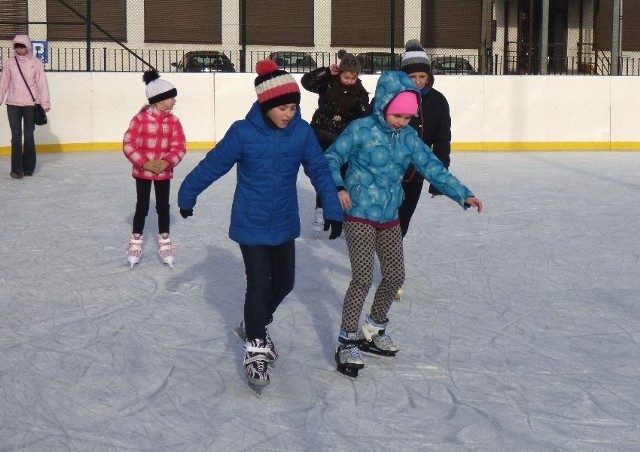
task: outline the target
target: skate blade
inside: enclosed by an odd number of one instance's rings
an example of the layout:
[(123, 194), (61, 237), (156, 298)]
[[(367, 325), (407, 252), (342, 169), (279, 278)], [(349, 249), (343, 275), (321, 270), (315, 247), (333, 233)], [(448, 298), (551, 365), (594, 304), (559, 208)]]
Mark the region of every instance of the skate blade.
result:
[(362, 367), (357, 367), (349, 366), (342, 364), (338, 364), (336, 370), (342, 375), (350, 379), (355, 380), (358, 376), (359, 370), (363, 368), (364, 366), (363, 364)]
[(376, 349), (367, 349), (361, 346), (359, 348), (361, 353), (363, 353), (372, 356), (382, 358), (392, 358), (396, 356), (397, 352), (394, 352)]
[(239, 325), (233, 329), (234, 334), (243, 342), (247, 341), (246, 340), (246, 335), (243, 327)]
[(254, 393), (259, 396), (262, 396), (264, 389), (269, 385), (270, 381), (268, 380), (248, 380), (248, 386), (250, 390)]

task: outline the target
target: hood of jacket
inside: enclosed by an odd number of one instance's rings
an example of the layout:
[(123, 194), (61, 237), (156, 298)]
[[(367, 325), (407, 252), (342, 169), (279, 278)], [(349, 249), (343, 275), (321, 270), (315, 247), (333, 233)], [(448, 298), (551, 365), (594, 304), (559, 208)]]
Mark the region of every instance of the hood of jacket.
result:
[(12, 41), (13, 44), (22, 44), (26, 46), (29, 54), (32, 52), (32, 46), (31, 41), (28, 35), (22, 34), (18, 34), (20, 35), (16, 35)]
[(399, 93), (405, 91), (409, 91), (414, 92), (418, 100), (419, 106), (421, 101), (421, 96), (412, 79), (404, 71), (384, 71), (379, 78), (376, 88), (372, 113), (378, 124), (382, 129), (388, 132), (393, 130), (385, 121), (384, 116), (384, 111), (389, 102)]

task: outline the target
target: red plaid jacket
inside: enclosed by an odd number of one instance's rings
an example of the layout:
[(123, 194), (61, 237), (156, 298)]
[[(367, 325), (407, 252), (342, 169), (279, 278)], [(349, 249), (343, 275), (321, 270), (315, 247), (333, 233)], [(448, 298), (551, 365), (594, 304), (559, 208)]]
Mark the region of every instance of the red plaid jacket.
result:
[[(140, 111), (131, 121), (123, 139), (123, 151), (126, 157), (133, 165), (132, 174), (134, 178), (154, 180), (167, 180), (173, 178), (173, 168), (179, 164), (186, 152), (186, 139), (179, 119), (169, 111), (161, 111), (148, 105)], [(160, 159), (167, 161), (169, 165), (165, 171), (159, 174), (142, 169), (145, 162)]]

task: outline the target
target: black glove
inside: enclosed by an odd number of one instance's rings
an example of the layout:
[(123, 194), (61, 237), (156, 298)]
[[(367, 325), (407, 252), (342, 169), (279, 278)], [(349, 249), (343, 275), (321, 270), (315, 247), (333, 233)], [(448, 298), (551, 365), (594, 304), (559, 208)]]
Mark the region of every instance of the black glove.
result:
[(329, 239), (332, 240), (337, 238), (341, 235), (343, 226), (343, 223), (339, 221), (331, 220), (326, 220), (324, 223), (324, 231), (329, 231), (327, 230), (331, 229), (330, 236), (329, 234)]
[(193, 209), (180, 209), (180, 213), (183, 218), (185, 219), (191, 216), (193, 216)]

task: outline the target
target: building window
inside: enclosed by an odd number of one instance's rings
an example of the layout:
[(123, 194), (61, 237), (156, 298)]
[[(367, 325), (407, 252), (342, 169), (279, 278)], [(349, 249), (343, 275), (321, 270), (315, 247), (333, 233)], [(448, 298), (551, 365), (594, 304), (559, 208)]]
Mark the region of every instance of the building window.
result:
[(222, 0), (144, 0), (144, 14), (145, 42), (168, 43), (216, 44), (222, 43)]
[(477, 49), (480, 43), (482, 14), (482, 0), (422, 0), (421, 37), (421, 43), (426, 48)]
[(268, 1), (260, 0), (246, 0), (246, 43), (252, 45), (297, 46), (314, 46), (314, 0), (272, 0)]
[[(331, 45), (335, 47), (391, 47), (392, 26), (391, 19), (393, 15), (394, 38), (393, 47), (404, 47), (404, 1), (383, 0), (374, 2), (367, 0), (332, 0), (331, 7)], [(375, 7), (371, 6), (375, 3)]]
[(0, 0), (0, 22), (4, 22), (0, 26), (0, 39), (5, 40), (11, 40), (18, 34), (28, 34), (27, 17), (27, 0)]
[[(64, 4), (54, 0), (48, 0), (46, 8), (47, 12), (47, 40), (87, 40), (86, 23), (84, 17), (87, 17), (87, 0), (65, 0)], [(119, 41), (126, 41), (126, 0), (91, 0), (91, 21)], [(111, 41), (111, 38), (94, 26), (91, 30), (91, 41)]]

